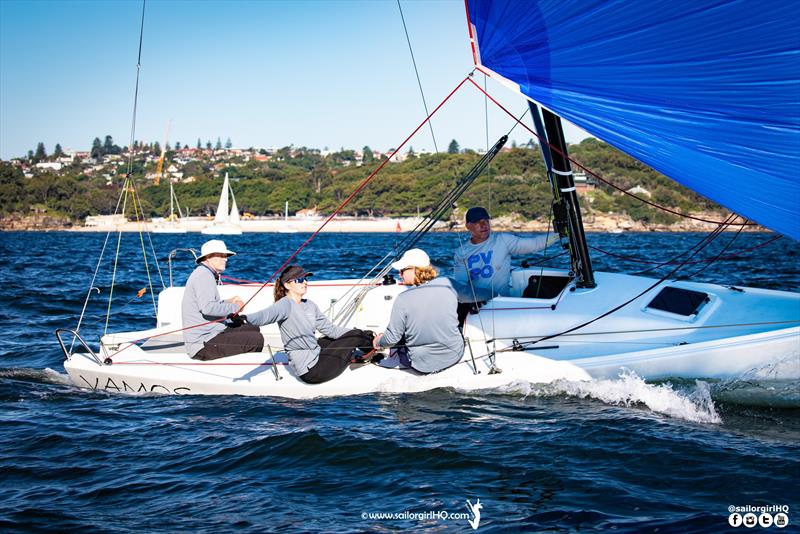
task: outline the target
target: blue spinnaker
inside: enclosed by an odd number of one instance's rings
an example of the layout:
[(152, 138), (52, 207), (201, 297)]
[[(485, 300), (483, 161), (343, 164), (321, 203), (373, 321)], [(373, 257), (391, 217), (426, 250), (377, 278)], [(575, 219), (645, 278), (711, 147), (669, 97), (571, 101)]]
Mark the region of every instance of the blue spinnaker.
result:
[(800, 2), (788, 0), (655, 1), (467, 0), (468, 13), (478, 48), (478, 61), (483, 67), (519, 85), (521, 92), (564, 118), (691, 189), (741, 215), (800, 241), (800, 6)]

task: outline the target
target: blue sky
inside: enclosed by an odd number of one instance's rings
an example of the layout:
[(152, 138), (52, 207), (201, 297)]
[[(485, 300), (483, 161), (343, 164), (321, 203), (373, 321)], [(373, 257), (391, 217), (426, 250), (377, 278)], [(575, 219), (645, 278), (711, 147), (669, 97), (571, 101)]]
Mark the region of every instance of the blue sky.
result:
[[(163, 142), (168, 122), (170, 144), (231, 138), (236, 147), (298, 146), (360, 149), (364, 144), (383, 151), (396, 146), (415, 128), (425, 115), (396, 1), (191, 1), (149, 0), (146, 9), (136, 130), (136, 139)], [(88, 150), (93, 138), (111, 135), (120, 147), (129, 143), (133, 105), (141, 8), (141, 1), (32, 1), (0, 0), (0, 158), (23, 156), (41, 140), (50, 154), (57, 142), (65, 149)], [(472, 63), (462, 0), (406, 1), (401, 2), (429, 109), (433, 109), (471, 69)], [(433, 127), (440, 152), (453, 138), (463, 147), (482, 148), (487, 144), (484, 99), (474, 88), (465, 87), (434, 118)], [(510, 110), (518, 114), (527, 108), (523, 98), (490, 79), (486, 87)], [(489, 103), (489, 142), (511, 129), (514, 123)], [(409, 142), (417, 150), (435, 148), (427, 127)], [(568, 141), (576, 142), (587, 135), (568, 125)], [(518, 127), (511, 136), (520, 143), (532, 135)]]

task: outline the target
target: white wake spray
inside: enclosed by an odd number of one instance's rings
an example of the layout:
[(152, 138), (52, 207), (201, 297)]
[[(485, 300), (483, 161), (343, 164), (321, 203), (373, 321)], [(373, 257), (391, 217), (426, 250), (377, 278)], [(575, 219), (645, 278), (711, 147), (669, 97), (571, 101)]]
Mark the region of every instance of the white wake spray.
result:
[(576, 381), (558, 380), (547, 385), (519, 383), (504, 388), (503, 391), (543, 397), (565, 395), (581, 398), (592, 398), (611, 405), (627, 406), (644, 405), (654, 412), (676, 418), (694, 422), (719, 424), (723, 421), (717, 412), (707, 382), (696, 381), (696, 389), (690, 394), (677, 391), (669, 384), (648, 384), (633, 371), (623, 370), (618, 379), (595, 379), (587, 381)]

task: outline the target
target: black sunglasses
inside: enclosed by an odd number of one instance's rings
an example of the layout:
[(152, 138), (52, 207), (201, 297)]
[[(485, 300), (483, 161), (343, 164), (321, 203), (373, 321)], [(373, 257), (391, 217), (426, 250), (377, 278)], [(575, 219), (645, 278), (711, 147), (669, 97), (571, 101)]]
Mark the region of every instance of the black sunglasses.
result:
[(303, 278), (298, 278), (291, 280), (294, 282), (298, 284), (301, 284), (308, 281), (306, 277), (301, 277)]

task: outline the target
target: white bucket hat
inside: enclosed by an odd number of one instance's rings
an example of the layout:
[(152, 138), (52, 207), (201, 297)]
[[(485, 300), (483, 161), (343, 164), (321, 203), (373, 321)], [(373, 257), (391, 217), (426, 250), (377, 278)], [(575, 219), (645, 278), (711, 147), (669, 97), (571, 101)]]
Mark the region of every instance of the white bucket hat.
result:
[(400, 271), (408, 267), (426, 267), (430, 265), (430, 260), (428, 255), (422, 249), (408, 249), (398, 261), (392, 263), (392, 267)]
[(221, 240), (210, 240), (202, 245), (201, 254), (196, 259), (196, 263), (199, 264), (208, 256), (215, 253), (221, 254), (225, 254), (228, 256), (234, 256), (236, 253), (227, 249), (225, 243)]

